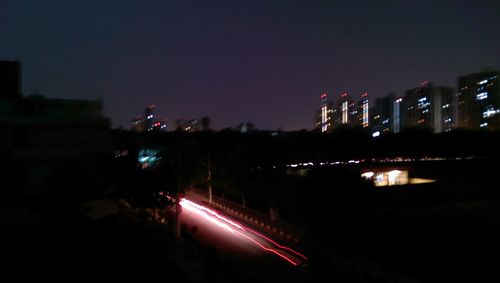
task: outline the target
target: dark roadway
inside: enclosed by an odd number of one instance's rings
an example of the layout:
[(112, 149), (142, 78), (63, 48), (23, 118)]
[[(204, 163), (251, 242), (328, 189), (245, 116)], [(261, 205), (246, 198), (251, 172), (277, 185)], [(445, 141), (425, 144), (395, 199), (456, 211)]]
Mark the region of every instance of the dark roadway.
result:
[[(181, 222), (187, 230), (185, 238), (189, 245), (196, 246), (196, 250), (203, 250), (206, 254), (207, 260), (210, 261), (210, 267), (213, 275), (221, 281), (238, 282), (302, 282), (307, 281), (304, 267), (296, 266), (277, 255), (269, 251), (265, 250), (255, 243), (244, 236), (226, 226), (191, 209), (183, 207), (181, 215)], [(196, 233), (191, 233), (193, 227), (196, 227)], [(268, 247), (261, 239), (257, 241)]]

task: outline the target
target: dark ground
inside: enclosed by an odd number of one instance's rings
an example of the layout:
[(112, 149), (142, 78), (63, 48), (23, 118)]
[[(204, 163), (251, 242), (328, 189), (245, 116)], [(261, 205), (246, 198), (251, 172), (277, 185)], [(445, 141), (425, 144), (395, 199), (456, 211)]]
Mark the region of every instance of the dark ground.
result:
[[(315, 204), (307, 209), (309, 219), (316, 219), (308, 225), (317, 237), (311, 251), (316, 257), (318, 265), (325, 269), (335, 264), (336, 257), (353, 261), (374, 270), (380, 270), (405, 278), (409, 278), (424, 282), (500, 282), (500, 274), (496, 265), (500, 260), (500, 186), (497, 175), (499, 166), (491, 161), (481, 161), (453, 162), (437, 162), (414, 164), (413, 174), (419, 177), (436, 178), (441, 181), (433, 184), (373, 189), (368, 192), (360, 188), (354, 193), (340, 192), (330, 193), (328, 198), (312, 198), (305, 200)], [(317, 177), (316, 184), (326, 184), (324, 179)], [(323, 188), (334, 190), (331, 185)]]
[[(302, 218), (294, 219), (314, 235), (314, 242), (308, 244), (305, 250), (310, 259), (305, 278), (312, 282), (325, 279), (340, 282), (500, 282), (497, 264), (500, 260), (500, 186), (497, 176), (499, 165), (484, 161), (422, 163), (413, 167), (415, 177), (436, 178), (441, 181), (433, 184), (379, 189), (353, 188), (346, 172), (321, 172), (299, 182), (290, 196), (300, 197)], [(214, 255), (203, 248), (190, 259), (186, 259), (182, 249), (185, 242), (181, 243), (173, 237), (167, 226), (124, 215), (114, 216), (92, 221), (69, 221), (63, 211), (52, 210), (48, 215), (26, 207), (6, 206), (1, 208), (0, 282), (185, 282), (195, 278), (215, 282), (210, 274), (202, 275)], [(246, 278), (240, 274), (218, 273), (219, 281), (228, 282), (235, 278)], [(218, 258), (219, 262), (230, 263), (230, 259)], [(343, 180), (335, 179), (343, 175)]]
[(173, 246), (177, 243), (169, 234), (164, 226), (158, 225), (152, 222), (138, 221), (122, 215), (109, 217), (88, 222), (75, 224), (46, 221), (28, 222), (3, 226), (0, 259), (0, 282), (186, 282), (185, 274), (179, 267), (177, 262), (171, 258), (176, 257), (177, 249)]

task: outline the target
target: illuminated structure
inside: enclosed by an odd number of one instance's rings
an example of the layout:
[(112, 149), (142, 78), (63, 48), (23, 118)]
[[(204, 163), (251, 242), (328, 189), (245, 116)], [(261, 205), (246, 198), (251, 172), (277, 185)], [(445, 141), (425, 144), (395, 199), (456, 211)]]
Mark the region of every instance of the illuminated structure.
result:
[(375, 101), (375, 105), (372, 111), (372, 123), (371, 127), (373, 132), (385, 133), (392, 132), (393, 128), (392, 129), (393, 123), (394, 101), (395, 93), (391, 93), (386, 96), (381, 98), (377, 98)]
[[(439, 133), (443, 131), (443, 125), (447, 125), (445, 129), (450, 130), (453, 126), (453, 113), (452, 89), (448, 87), (436, 86), (432, 83), (426, 81), (421, 83), (421, 86), (407, 91), (403, 101), (405, 105), (407, 112), (404, 123), (404, 127), (417, 127), (431, 129), (435, 133)], [(447, 114), (443, 120), (443, 113)], [(443, 104), (443, 101), (447, 101), (447, 103)], [(445, 105), (448, 106), (443, 109)]]
[(248, 122), (244, 122), (240, 124), (235, 129), (241, 133), (243, 133), (252, 132), (254, 129), (255, 128), (253, 123)]
[(324, 93), (320, 96), (321, 100), (321, 107), (317, 114), (316, 122), (315, 124), (316, 128), (321, 130), (321, 132), (327, 132), (332, 130), (334, 125), (333, 113), (334, 111), (332, 104), (327, 98), (327, 95), (328, 94)]
[(365, 128), (369, 126), (369, 110), (368, 93), (364, 93), (361, 97), (361, 99), (358, 103), (358, 112), (359, 122), (362, 127)]
[(341, 107), (340, 111), (341, 115), (341, 124), (345, 125), (346, 124), (348, 123), (348, 101), (342, 101), (341, 103)]
[(327, 103), (327, 94), (325, 93), (321, 95), (322, 104), (321, 111), (321, 132), (325, 132), (328, 130), (328, 126)]
[(348, 124), (353, 127), (358, 125), (360, 121), (358, 119), (358, 110), (355, 101), (351, 100), (349, 100), (348, 109), (349, 112), (348, 116), (349, 116), (348, 120)]
[(154, 105), (150, 105), (146, 107), (144, 111), (144, 126), (147, 132), (148, 131), (152, 131), (154, 126), (156, 123), (154, 116), (154, 110), (155, 106)]
[(145, 125), (144, 120), (141, 116), (134, 118), (131, 122), (131, 127), (133, 131), (138, 132), (144, 132), (145, 130)]
[(458, 92), (457, 96), (458, 102), (458, 127), (470, 129), (490, 129), (488, 130), (500, 129), (500, 92), (499, 81), (500, 71), (483, 71), (485, 72), (475, 73), (460, 77), (458, 80)]
[(455, 97), (454, 93), (451, 88), (446, 88), (442, 87), (440, 88), (441, 96), (441, 128), (443, 132), (447, 132), (453, 130), (456, 126), (456, 108)]
[(131, 127), (133, 131), (138, 132), (146, 132), (144, 131), (150, 132), (167, 131), (167, 119), (159, 120), (155, 119), (154, 115), (154, 111), (155, 105), (150, 105), (145, 108), (144, 113), (144, 117), (139, 116), (131, 120)]
[(338, 102), (339, 120), (339, 124), (342, 125), (348, 126), (352, 126), (356, 125), (357, 121), (357, 112), (356, 105), (349, 97), (347, 93), (342, 93)]
[(323, 93), (320, 97), (322, 102), (321, 107), (317, 112), (316, 119), (315, 128), (323, 132), (328, 132), (340, 126), (345, 127), (351, 127), (360, 126), (364, 128), (368, 127), (370, 123), (368, 95), (367, 93), (362, 94), (361, 98), (357, 103), (351, 99), (347, 93), (342, 93), (335, 107), (333, 107), (333, 103), (327, 99), (327, 94)]
[(416, 178), (409, 178), (409, 168), (374, 168), (364, 171), (361, 175), (361, 177), (368, 181), (373, 182), (373, 185), (377, 187), (381, 187), (401, 185), (407, 185), (426, 184), (435, 182), (437, 181), (432, 179)]
[(333, 116), (335, 109), (333, 109), (333, 105), (332, 103), (328, 98), (326, 93), (324, 93), (320, 95), (321, 101), (321, 107), (318, 111), (316, 115), (316, 121), (315, 125), (316, 129), (321, 130), (322, 133), (328, 132), (332, 130), (334, 126), (334, 116)]
[(180, 131), (189, 132), (195, 132), (199, 131), (200, 127), (200, 124), (198, 120), (196, 119), (188, 119), (186, 120), (181, 118), (176, 120), (176, 130)]
[(393, 101), (393, 133), (399, 133), (401, 129), (401, 107), (402, 99), (403, 98), (399, 97)]

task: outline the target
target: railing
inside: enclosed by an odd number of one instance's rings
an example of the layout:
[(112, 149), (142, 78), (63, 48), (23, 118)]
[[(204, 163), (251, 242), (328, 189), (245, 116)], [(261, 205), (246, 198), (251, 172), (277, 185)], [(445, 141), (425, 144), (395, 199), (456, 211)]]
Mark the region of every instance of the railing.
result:
[[(258, 229), (266, 232), (278, 238), (297, 245), (303, 243), (304, 243), (304, 234), (295, 226), (280, 220), (272, 220), (270, 216), (258, 211), (244, 207), (240, 204), (216, 196), (212, 196), (212, 202), (211, 206)], [(186, 196), (192, 200), (208, 204), (208, 192), (194, 188), (190, 188), (186, 190)]]
[[(242, 221), (261, 231), (263, 231), (290, 244), (303, 246), (311, 243), (311, 237), (298, 230), (298, 228), (281, 220), (277, 221), (273, 221), (270, 216), (258, 211), (244, 207), (240, 204), (222, 198), (217, 196), (212, 196), (212, 207), (224, 212), (224, 213)], [(337, 272), (342, 276), (346, 276), (360, 282), (378, 282), (381, 280), (388, 282), (409, 282), (416, 283), (416, 280), (397, 274), (384, 271), (371, 262), (341, 255), (337, 252), (334, 254), (325, 254), (326, 258), (321, 257), (332, 270), (332, 272)], [(186, 196), (191, 200), (208, 205), (208, 192), (194, 188), (186, 189)]]

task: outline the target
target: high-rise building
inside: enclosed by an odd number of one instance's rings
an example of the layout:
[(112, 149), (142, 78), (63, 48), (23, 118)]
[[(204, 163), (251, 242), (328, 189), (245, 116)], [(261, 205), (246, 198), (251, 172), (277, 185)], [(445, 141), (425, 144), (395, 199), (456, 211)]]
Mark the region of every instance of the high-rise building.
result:
[(327, 132), (332, 130), (334, 125), (333, 110), (334, 110), (331, 101), (328, 100), (327, 95), (328, 94), (324, 93), (320, 96), (321, 102), (321, 108), (318, 110), (316, 118), (316, 122), (315, 124), (316, 128), (321, 130), (321, 132)]
[(458, 80), (458, 91), (457, 95), (458, 105), (458, 127), (470, 129), (500, 129), (500, 102), (499, 71), (482, 71), (484, 72), (475, 73), (460, 77)]
[(364, 128), (368, 127), (369, 125), (369, 110), (368, 93), (365, 93), (361, 95), (361, 99), (358, 103), (358, 117), (359, 125), (360, 125)]
[(370, 121), (369, 122), (371, 131), (374, 133), (377, 132), (380, 134), (380, 116), (377, 111), (376, 108), (377, 107), (372, 106), (369, 111), (370, 115), (369, 117)]
[(0, 98), (9, 99), (17, 99), (21, 98), (21, 67), (19, 62), (15, 61), (0, 61)]
[(453, 108), (452, 105), (443, 109), (443, 97), (450, 105), (450, 96), (452, 91), (450, 87), (436, 86), (432, 83), (426, 81), (421, 83), (421, 86), (407, 91), (404, 100), (407, 112), (407, 116), (405, 120), (405, 127), (417, 127), (431, 129), (435, 133), (439, 133), (443, 131), (443, 125), (450, 125), (446, 128), (449, 130), (453, 127), (453, 120), (447, 120), (446, 124), (442, 117), (445, 109), (446, 119), (452, 119), (453, 115), (448, 115)]
[(441, 128), (443, 132), (447, 132), (453, 130), (456, 126), (456, 109), (455, 96), (452, 88), (446, 87), (440, 87), (439, 90), (441, 93)]
[(153, 129), (153, 127), (156, 122), (154, 116), (154, 110), (155, 106), (153, 104), (148, 106), (147, 106), (144, 111), (144, 125), (146, 130), (148, 131), (152, 131)]
[(133, 131), (138, 132), (144, 132), (145, 130), (145, 126), (144, 119), (141, 117), (139, 116), (131, 120), (131, 127)]
[(322, 132), (326, 132), (328, 129), (328, 118), (327, 99), (327, 94), (325, 93), (321, 95), (322, 102), (321, 113), (321, 130)]
[(159, 124), (160, 129), (158, 130), (163, 131), (167, 131), (168, 120), (166, 119), (161, 120), (159, 121), (160, 125)]
[(349, 122), (349, 112), (348, 110), (349, 106), (349, 102), (347, 98), (347, 93), (343, 93), (341, 96), (341, 98), (338, 103), (340, 115), (340, 124), (345, 125)]
[(395, 99), (393, 103), (393, 119), (392, 123), (393, 127), (393, 133), (399, 133), (401, 129), (401, 116), (402, 118), (401, 111), (401, 104), (403, 99), (400, 97), (399, 97)]
[(356, 125), (357, 115), (356, 104), (350, 99), (349, 95), (346, 92), (341, 94), (340, 98), (337, 105), (339, 116), (339, 118), (338, 125), (349, 126)]
[(348, 109), (349, 113), (348, 124), (349, 126), (354, 127), (362, 124), (358, 123), (360, 122), (358, 118), (358, 110), (356, 102), (352, 100), (349, 100), (349, 105)]
[(167, 119), (159, 120), (155, 119), (154, 112), (155, 105), (148, 105), (144, 110), (144, 117), (138, 116), (131, 120), (131, 127), (133, 131), (138, 132), (142, 132), (149, 131), (147, 132), (155, 131), (153, 132), (162, 131), (167, 131)]
[(394, 95), (395, 94), (391, 93), (386, 96), (381, 98), (377, 98), (375, 101), (375, 106), (373, 109), (372, 123), (373, 121), (372, 129), (381, 133), (387, 133), (392, 131), (393, 121), (393, 109)]
[(191, 132), (195, 132), (199, 131), (199, 129), (200, 125), (198, 120), (196, 119), (184, 119), (180, 118), (175, 121), (176, 123), (176, 128), (178, 131)]

